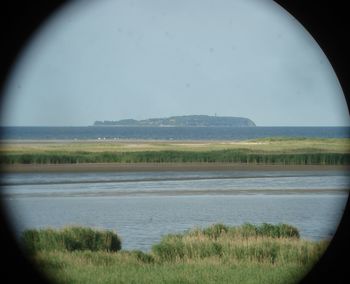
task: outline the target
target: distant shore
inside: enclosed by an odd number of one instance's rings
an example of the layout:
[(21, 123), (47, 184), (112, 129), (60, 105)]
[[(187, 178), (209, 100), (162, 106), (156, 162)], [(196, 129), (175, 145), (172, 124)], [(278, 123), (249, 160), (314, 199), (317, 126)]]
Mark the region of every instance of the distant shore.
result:
[(1, 170), (8, 173), (53, 172), (123, 172), (164, 171), (348, 171), (350, 166), (346, 165), (277, 165), (251, 164), (229, 163), (80, 163), (76, 164), (20, 164), (2, 165)]

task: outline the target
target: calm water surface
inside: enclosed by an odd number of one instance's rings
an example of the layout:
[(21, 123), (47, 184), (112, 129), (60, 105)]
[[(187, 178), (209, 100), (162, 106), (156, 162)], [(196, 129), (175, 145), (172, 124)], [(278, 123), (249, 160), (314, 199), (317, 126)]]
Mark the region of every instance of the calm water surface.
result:
[(268, 137), (310, 137), (333, 138), (350, 138), (350, 127), (0, 127), (0, 131), (4, 139), (49, 139), (70, 140), (75, 139), (79, 140), (90, 139), (135, 139), (178, 140), (237, 140), (252, 139)]
[(264, 222), (271, 223), (286, 223), (296, 226), (300, 231), (303, 238), (318, 240), (332, 237), (334, 233), (343, 211), (348, 195), (349, 175), (344, 172), (332, 171), (326, 172), (322, 171), (226, 172), (179, 172), (95, 173), (70, 173), (14, 174), (8, 175), (3, 179), (2, 194), (14, 225), (15, 232), (19, 234), (24, 228), (57, 227), (75, 224), (116, 230), (122, 238), (123, 249), (140, 249), (146, 251), (165, 234), (181, 232), (196, 226), (202, 227), (219, 222), (231, 225), (239, 225), (245, 222), (259, 224)]

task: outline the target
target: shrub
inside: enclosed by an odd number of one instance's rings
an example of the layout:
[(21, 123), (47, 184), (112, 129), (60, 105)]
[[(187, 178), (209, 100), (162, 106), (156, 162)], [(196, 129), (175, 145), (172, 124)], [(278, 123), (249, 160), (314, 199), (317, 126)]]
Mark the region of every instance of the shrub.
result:
[(274, 225), (266, 223), (264, 223), (260, 225), (255, 225), (246, 223), (239, 227), (235, 227), (232, 229), (235, 233), (240, 235), (244, 237), (261, 236), (276, 238), (300, 238), (300, 235), (298, 229), (290, 225), (286, 224), (280, 224)]
[[(163, 261), (174, 261), (189, 258), (202, 258), (214, 256), (220, 257), (224, 255), (231, 255), (238, 259), (265, 261), (269, 261), (274, 263), (277, 258), (284, 258), (285, 251), (284, 247), (288, 246), (288, 240), (292, 242), (299, 238), (299, 232), (295, 227), (285, 224), (280, 224), (274, 225), (265, 223), (261, 225), (255, 225), (246, 223), (241, 226), (230, 227), (222, 224), (215, 224), (203, 229), (198, 228), (185, 232), (184, 234), (170, 235), (165, 236), (160, 242), (152, 247), (152, 252), (156, 259)], [(279, 239), (277, 242), (271, 239)]]
[(158, 256), (159, 259), (167, 261), (172, 261), (178, 259), (182, 259), (185, 255), (185, 245), (183, 241), (182, 240), (182, 236), (180, 235), (169, 235), (165, 237), (164, 237), (159, 244), (154, 245), (152, 248), (154, 255)]
[(83, 250), (98, 251), (117, 251), (121, 249), (121, 241), (117, 234), (111, 231), (104, 231), (94, 230), (90, 228), (78, 227), (67, 227), (60, 230), (48, 229), (34, 230), (27, 230), (22, 233), (21, 240), (26, 250), (31, 253), (38, 251), (64, 250), (67, 251)]

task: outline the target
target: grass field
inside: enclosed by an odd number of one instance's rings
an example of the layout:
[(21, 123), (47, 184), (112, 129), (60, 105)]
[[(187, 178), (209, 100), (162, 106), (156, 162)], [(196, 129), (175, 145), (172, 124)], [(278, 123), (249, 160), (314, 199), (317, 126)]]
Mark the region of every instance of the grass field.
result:
[(283, 153), (294, 151), (301, 152), (311, 151), (316, 152), (343, 153), (350, 153), (350, 139), (336, 138), (265, 138), (261, 139), (238, 141), (156, 141), (134, 140), (130, 141), (124, 140), (68, 141), (61, 140), (59, 141), (19, 141), (3, 142), (0, 149), (1, 153), (29, 153), (62, 152), (68, 153), (85, 152), (96, 153), (105, 152), (115, 152), (119, 153), (124, 152), (163, 151), (197, 151), (201, 152), (205, 151), (224, 150), (248, 150), (254, 152)]
[(269, 164), (323, 164), (346, 165), (350, 164), (349, 139), (318, 139), (300, 138), (296, 139), (288, 138), (267, 138), (243, 141), (117, 141), (41, 141), (35, 141), (3, 143), (0, 156), (2, 164), (49, 164), (92, 163), (166, 163), (211, 162)]
[[(151, 251), (147, 253), (139, 251), (124, 251), (117, 247), (112, 251), (108, 242), (96, 247), (96, 242), (91, 242), (96, 234), (95, 230), (80, 228), (66, 228), (60, 231), (50, 230), (31, 231), (24, 233), (22, 240), (41, 271), (49, 277), (59, 283), (295, 283), (306, 273), (319, 258), (327, 247), (327, 241), (312, 242), (299, 239), (299, 234), (296, 228), (282, 224), (277, 225), (263, 224), (259, 226), (247, 224), (237, 227), (230, 227), (220, 224), (216, 224), (204, 229), (196, 228), (181, 234), (164, 236), (161, 241), (153, 246)], [(103, 240), (103, 235), (111, 232), (97, 232)], [(91, 249), (85, 246), (90, 239)]]

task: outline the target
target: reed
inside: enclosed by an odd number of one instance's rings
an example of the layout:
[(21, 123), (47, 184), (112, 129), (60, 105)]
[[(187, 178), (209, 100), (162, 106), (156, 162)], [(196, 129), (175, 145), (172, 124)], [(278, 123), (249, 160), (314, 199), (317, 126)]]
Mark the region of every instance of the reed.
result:
[(1, 153), (0, 158), (0, 164), (65, 164), (88, 163), (189, 163), (193, 162), (208, 163), (213, 163), (217, 162), (224, 163), (266, 164), (299, 165), (350, 165), (350, 153), (329, 153), (325, 152), (319, 153), (311, 151), (291, 153), (256, 153), (246, 149), (234, 149), (236, 150), (198, 151), (152, 151), (130, 152), (72, 152), (74, 153), (60, 152), (28, 153)]
[(121, 249), (121, 241), (117, 234), (111, 231), (101, 231), (83, 227), (66, 227), (60, 230), (50, 229), (38, 229), (40, 230), (33, 229), (24, 231), (21, 237), (21, 241), (26, 249), (29, 253), (34, 253), (38, 251), (51, 251), (55, 250), (64, 251), (87, 250), (96, 251), (117, 251)]
[(216, 224), (204, 229), (194, 229), (189, 231), (184, 234), (170, 235), (165, 236), (160, 242), (152, 247), (152, 253), (156, 260), (169, 262), (191, 259), (199, 259), (209, 257), (218, 257), (235, 262), (239, 261), (262, 262), (285, 264), (286, 263), (294, 263), (300, 265), (305, 265), (311, 262), (313, 263), (320, 257), (326, 246), (326, 242), (315, 243), (299, 239), (299, 232), (295, 227), (285, 224), (274, 225), (265, 223), (261, 225), (246, 224), (236, 227), (231, 227), (220, 224)]
[[(57, 283), (295, 283), (313, 266), (326, 249), (328, 242), (313, 242), (300, 239), (298, 230), (292, 226), (284, 224), (264, 224), (258, 225), (248, 224), (232, 227), (221, 224), (215, 224), (206, 228), (195, 228), (180, 234), (172, 234), (164, 236), (161, 241), (153, 246), (150, 252), (120, 250), (120, 241), (118, 246), (102, 245), (96, 245), (91, 242), (91, 235), (96, 236), (96, 231), (87, 228), (55, 230), (31, 230), (23, 233), (22, 241), (31, 247), (32, 257), (42, 272), (53, 281)], [(78, 232), (72, 243), (70, 235), (73, 231)], [(65, 232), (65, 239), (70, 241), (62, 241), (62, 233)], [(90, 241), (82, 240), (88, 236)], [(76, 245), (76, 241), (80, 241), (81, 245)]]

